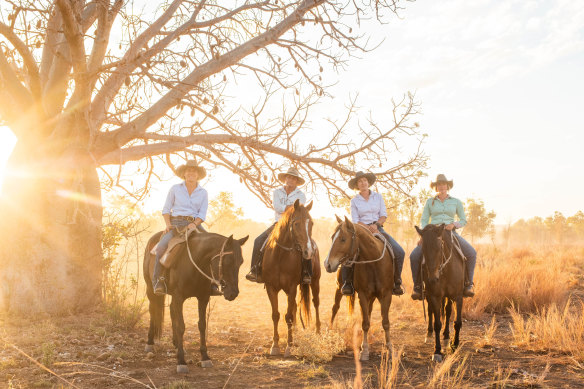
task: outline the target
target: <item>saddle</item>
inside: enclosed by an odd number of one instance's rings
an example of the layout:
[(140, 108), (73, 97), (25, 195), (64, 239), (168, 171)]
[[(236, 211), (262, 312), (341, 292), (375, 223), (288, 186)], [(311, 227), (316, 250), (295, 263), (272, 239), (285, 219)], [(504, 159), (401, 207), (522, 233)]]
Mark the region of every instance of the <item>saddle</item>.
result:
[[(201, 231), (197, 229), (189, 230), (185, 227), (181, 228), (176, 227), (172, 230), (173, 232), (173, 236), (169, 242), (166, 250), (160, 260), (160, 263), (164, 268), (169, 269), (173, 267), (180, 254), (186, 246), (186, 241), (192, 233), (200, 233)], [(156, 244), (152, 250), (151, 249), (151, 254), (155, 255), (157, 246)]]

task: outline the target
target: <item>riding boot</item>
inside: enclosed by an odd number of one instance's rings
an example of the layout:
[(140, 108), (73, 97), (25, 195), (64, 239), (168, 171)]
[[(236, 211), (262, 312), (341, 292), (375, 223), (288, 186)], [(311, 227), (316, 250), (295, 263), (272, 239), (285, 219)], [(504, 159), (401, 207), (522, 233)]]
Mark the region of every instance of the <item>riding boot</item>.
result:
[(312, 260), (310, 259), (304, 259), (303, 257), (302, 262), (302, 283), (305, 284), (311, 284), (312, 270)]
[(154, 292), (155, 295), (163, 295), (167, 293), (167, 288), (164, 275), (160, 275), (162, 269), (161, 268), (160, 259), (157, 254), (155, 261), (153, 275), (152, 280)]
[(422, 288), (421, 270), (420, 272), (421, 263), (419, 266), (412, 266), (412, 271), (414, 284), (413, 291), (411, 297), (414, 300), (422, 300), (423, 297)]
[(220, 296), (224, 294), (219, 290), (219, 288), (216, 283), (211, 283), (210, 290), (211, 288), (211, 292), (210, 295), (213, 296)]
[(474, 297), (475, 294), (474, 289), (473, 277), (474, 275), (474, 270), (476, 262), (476, 257), (474, 258), (469, 258), (466, 260), (465, 273), (465, 287), (463, 291), (463, 297)]
[(252, 263), (250, 271), (246, 276), (246, 279), (250, 281), (259, 283), (263, 283), (263, 280), (261, 276), (261, 272), (263, 252), (261, 252), (257, 255), (252, 257)]
[(341, 279), (343, 283), (341, 290), (342, 295), (354, 295), (353, 276), (354, 270), (353, 266), (341, 266)]
[(403, 263), (403, 258), (402, 256), (401, 261), (397, 259), (395, 264), (394, 271), (394, 284), (392, 294), (398, 296), (402, 295), (404, 294), (404, 290), (402, 286), (401, 271), (402, 273)]

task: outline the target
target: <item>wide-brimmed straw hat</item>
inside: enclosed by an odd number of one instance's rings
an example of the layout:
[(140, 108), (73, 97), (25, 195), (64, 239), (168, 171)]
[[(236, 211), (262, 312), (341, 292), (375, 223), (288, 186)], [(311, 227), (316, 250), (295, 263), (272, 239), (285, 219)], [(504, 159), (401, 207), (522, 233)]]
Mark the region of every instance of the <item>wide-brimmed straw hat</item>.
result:
[(292, 167), (291, 167), (285, 172), (279, 173), (278, 175), (278, 179), (282, 182), (284, 182), (286, 176), (292, 176), (297, 178), (298, 180), (298, 186), (304, 185), (305, 181), (302, 177), (301, 177), (299, 172), (296, 168)]
[(444, 174), (438, 174), (435, 182), (431, 182), (430, 187), (434, 190), (438, 183), (445, 183), (447, 184), (449, 189), (451, 189), (453, 186), (453, 180), (448, 180)]
[(365, 177), (367, 180), (370, 187), (376, 180), (376, 178), (375, 174), (371, 173), (365, 173), (361, 171), (360, 171), (355, 174), (355, 177), (351, 179), (348, 183), (349, 188), (352, 189), (357, 189), (357, 181), (361, 178)]
[(176, 168), (175, 173), (177, 176), (183, 179), (185, 178), (185, 172), (187, 168), (193, 168), (197, 170), (198, 174), (198, 180), (199, 180), (203, 179), (206, 175), (206, 169), (203, 167), (198, 165), (196, 161), (192, 160), (187, 160), (186, 163)]

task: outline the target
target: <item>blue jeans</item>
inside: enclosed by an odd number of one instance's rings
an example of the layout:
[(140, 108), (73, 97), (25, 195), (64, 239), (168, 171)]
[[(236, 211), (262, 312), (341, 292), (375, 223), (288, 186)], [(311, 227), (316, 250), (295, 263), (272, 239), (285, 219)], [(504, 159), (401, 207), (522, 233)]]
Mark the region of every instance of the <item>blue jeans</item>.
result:
[(261, 249), (263, 245), (268, 238), (275, 227), (276, 223), (274, 223), (254, 240), (254, 244), (252, 254), (251, 267), (252, 271), (254, 267), (257, 267), (261, 257)]
[[(452, 233), (455, 235), (459, 242), (463, 253), (467, 260), (467, 275), (469, 283), (472, 284), (473, 280), (477, 254), (475, 249), (463, 238), (453, 230)], [(413, 282), (414, 280), (414, 289), (421, 289), (422, 280), (421, 273), (421, 265), (423, 253), (422, 252), (422, 246), (418, 244), (410, 254), (410, 260)]]
[[(152, 280), (154, 287), (160, 276), (161, 267), (160, 262), (161, 257), (163, 256), (166, 250), (171, 239), (175, 235), (174, 229), (172, 229), (163, 235), (158, 243), (156, 247), (156, 253), (155, 262)], [(189, 225), (191, 222), (181, 219), (171, 219), (171, 225), (175, 227), (183, 228)], [(206, 231), (203, 227), (199, 225), (199, 229)]]
[(394, 284), (401, 285), (402, 283), (401, 275), (405, 256), (405, 252), (401, 246), (382, 228), (384, 227), (379, 227), (378, 229), (380, 233), (384, 236), (389, 243), (392, 248), (395, 258), (395, 263)]

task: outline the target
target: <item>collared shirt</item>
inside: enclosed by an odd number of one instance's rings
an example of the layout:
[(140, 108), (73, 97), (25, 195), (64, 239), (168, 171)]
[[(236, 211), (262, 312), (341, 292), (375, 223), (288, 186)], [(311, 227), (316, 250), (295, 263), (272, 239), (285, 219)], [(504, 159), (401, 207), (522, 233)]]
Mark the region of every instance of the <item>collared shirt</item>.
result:
[(173, 185), (168, 192), (167, 198), (162, 211), (162, 214), (169, 214), (172, 216), (191, 216), (195, 218), (199, 218), (205, 220), (208, 207), (208, 195), (206, 190), (199, 185), (195, 189), (189, 196), (185, 181), (181, 182), (183, 183)]
[(304, 193), (298, 188), (294, 189), (290, 194), (287, 194), (285, 189), (282, 187), (274, 190), (273, 195), (273, 205), (275, 213), (275, 221), (278, 221), (286, 209), (287, 206), (293, 205), (296, 199), (299, 199), (300, 204), (304, 204), (306, 201), (306, 197)]
[[(430, 223), (435, 225), (443, 223), (447, 225), (453, 223), (457, 229), (463, 227), (467, 224), (467, 222), (462, 202), (459, 199), (449, 196), (442, 202), (437, 196), (427, 200), (426, 204), (425, 204), (421, 219), (421, 228), (423, 228)], [(458, 216), (459, 221), (455, 221), (455, 216)]]
[(378, 193), (371, 190), (369, 198), (367, 201), (359, 192), (351, 201), (351, 214), (352, 222), (355, 223), (361, 222), (365, 224), (370, 224), (378, 221), (380, 217), (387, 217), (386, 207), (382, 196)]

